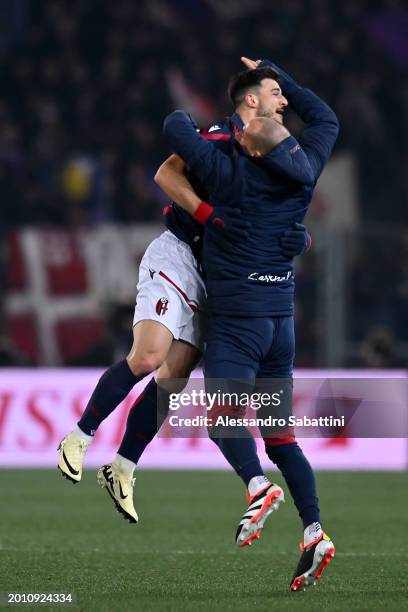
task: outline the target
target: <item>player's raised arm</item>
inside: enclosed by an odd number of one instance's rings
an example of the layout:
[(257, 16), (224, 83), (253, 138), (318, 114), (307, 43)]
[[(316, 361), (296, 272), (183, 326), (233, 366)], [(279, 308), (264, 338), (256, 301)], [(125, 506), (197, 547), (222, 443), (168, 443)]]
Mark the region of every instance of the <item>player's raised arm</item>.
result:
[(337, 138), (339, 130), (339, 123), (336, 115), (332, 109), (320, 98), (310, 90), (300, 86), (286, 73), (272, 62), (264, 59), (258, 66), (265, 67), (270, 67), (277, 71), (280, 78), (280, 84), (283, 92), (294, 110), (306, 124), (299, 142), (307, 156), (314, 175), (314, 182), (318, 179), (330, 155)]
[(211, 195), (216, 195), (229, 189), (234, 173), (233, 161), (225, 154), (216, 148), (199, 134), (190, 116), (186, 112), (177, 110), (172, 113), (165, 119), (163, 129), (165, 138), (171, 147), (187, 164)]

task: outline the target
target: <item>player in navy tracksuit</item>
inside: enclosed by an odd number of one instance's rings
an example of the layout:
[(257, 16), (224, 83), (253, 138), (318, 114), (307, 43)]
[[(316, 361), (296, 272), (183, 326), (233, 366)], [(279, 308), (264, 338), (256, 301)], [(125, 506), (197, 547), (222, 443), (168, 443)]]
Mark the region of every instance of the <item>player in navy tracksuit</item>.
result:
[[(294, 352), (293, 307), (294, 288), (293, 265), (284, 257), (278, 237), (295, 222), (302, 221), (310, 202), (315, 184), (330, 154), (338, 134), (338, 121), (333, 111), (311, 91), (300, 87), (287, 75), (272, 64), (279, 75), (283, 93), (306, 125), (298, 144), (291, 136), (284, 140), (270, 155), (279, 167), (275, 173), (264, 159), (252, 159), (238, 150), (236, 156), (228, 156), (213, 147), (198, 134), (188, 115), (178, 110), (165, 120), (164, 132), (172, 148), (184, 159), (212, 196), (210, 202), (219, 209), (240, 206), (243, 217), (252, 222), (248, 240), (227, 249), (211, 234), (205, 234), (202, 258), (208, 295), (210, 326), (205, 361), (206, 378), (239, 379), (254, 383), (257, 378), (284, 378), (291, 382)], [(282, 471), (304, 524), (304, 550), (290, 587), (296, 590), (317, 578), (334, 553), (333, 545), (321, 529), (318, 503), (312, 469), (292, 436), (285, 440), (266, 441), (266, 452)], [(215, 440), (227, 459), (247, 484), (264, 476), (257, 455), (253, 439), (248, 435), (242, 438), (219, 438)], [(267, 515), (281, 498), (281, 494), (265, 479), (265, 488), (252, 499), (238, 530), (237, 541), (242, 546), (259, 536)], [(238, 78), (234, 91), (237, 96), (262, 96), (266, 87), (277, 89), (277, 83), (266, 79), (257, 87), (249, 87), (243, 73), (241, 89)], [(296, 161), (304, 171), (301, 181), (291, 177)], [(290, 178), (281, 176), (286, 164)]]

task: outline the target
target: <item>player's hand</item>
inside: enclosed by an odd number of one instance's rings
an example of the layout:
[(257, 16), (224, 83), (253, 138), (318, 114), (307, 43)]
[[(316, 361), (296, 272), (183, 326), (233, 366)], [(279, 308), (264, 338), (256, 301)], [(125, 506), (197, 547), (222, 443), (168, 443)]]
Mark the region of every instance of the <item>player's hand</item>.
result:
[(261, 62), (263, 60), (252, 60), (242, 55), (241, 60), (248, 69), (256, 69)]
[(280, 240), (280, 246), (282, 247), (284, 256), (291, 259), (306, 252), (311, 247), (311, 237), (305, 226), (299, 223), (294, 223), (293, 228), (285, 231)]
[(242, 218), (241, 210), (237, 208), (218, 207), (214, 207), (205, 202), (201, 202), (193, 217), (198, 221), (210, 232), (219, 238), (225, 238), (234, 241), (245, 241), (249, 236), (249, 232), (250, 224)]

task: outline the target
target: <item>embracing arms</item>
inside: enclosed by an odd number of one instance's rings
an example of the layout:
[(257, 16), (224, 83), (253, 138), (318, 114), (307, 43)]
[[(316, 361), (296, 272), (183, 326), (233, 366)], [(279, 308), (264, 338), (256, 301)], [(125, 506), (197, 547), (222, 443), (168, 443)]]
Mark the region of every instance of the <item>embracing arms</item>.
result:
[[(154, 178), (155, 181), (172, 201), (174, 201), (202, 225), (218, 233), (222, 232), (224, 237), (232, 239), (245, 239), (247, 235), (248, 223), (241, 218), (240, 210), (233, 208), (224, 208), (214, 207), (201, 199), (194, 190), (186, 175), (187, 169), (187, 164), (179, 155), (173, 154), (161, 165)], [(217, 181), (210, 175), (211, 181)], [(188, 130), (186, 131), (188, 141)], [(196, 132), (194, 127), (194, 137)], [(195, 173), (199, 175), (200, 171)], [(170, 124), (170, 132), (172, 128)]]
[[(187, 166), (186, 161), (191, 165), (195, 175), (200, 179), (209, 191), (216, 192), (228, 187), (233, 175), (233, 162), (227, 155), (217, 150), (215, 145), (205, 140), (197, 133), (196, 128), (189, 115), (180, 111), (174, 111), (165, 121), (164, 132), (172, 147), (179, 154), (170, 156), (159, 169), (155, 176), (155, 180), (167, 195), (195, 218), (199, 222), (212, 230), (222, 231), (224, 236), (236, 239), (244, 239), (248, 234), (249, 224), (241, 218), (240, 209), (227, 207), (213, 207), (201, 200), (192, 187), (186, 176)], [(309, 248), (311, 239), (305, 227), (299, 223), (291, 229), (286, 231), (282, 238), (282, 246), (287, 257), (291, 258), (302, 253)], [(184, 155), (183, 159), (178, 155)]]
[(189, 114), (183, 111), (177, 110), (166, 117), (163, 128), (164, 136), (171, 147), (187, 164), (211, 195), (216, 195), (228, 189), (234, 176), (234, 168), (232, 159), (203, 138), (197, 131), (197, 126), (192, 120)]

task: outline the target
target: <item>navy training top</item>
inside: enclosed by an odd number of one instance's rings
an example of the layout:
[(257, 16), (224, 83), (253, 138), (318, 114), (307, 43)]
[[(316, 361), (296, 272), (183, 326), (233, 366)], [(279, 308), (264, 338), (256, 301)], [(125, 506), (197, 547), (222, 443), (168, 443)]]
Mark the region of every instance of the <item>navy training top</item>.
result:
[(298, 141), (290, 136), (264, 158), (251, 158), (235, 143), (232, 155), (227, 155), (198, 134), (189, 116), (181, 111), (175, 111), (165, 120), (164, 133), (173, 149), (181, 156), (208, 191), (211, 205), (238, 207), (251, 223), (250, 236), (246, 242), (233, 245), (226, 241), (222, 243), (205, 231), (202, 261), (208, 295), (209, 313), (230, 316), (287, 316), (293, 314), (294, 288), (293, 261), (285, 257), (278, 241), (284, 231), (303, 219), (310, 203), (316, 182), (333, 148), (339, 129), (337, 117), (330, 107), (311, 91), (300, 87), (292, 81), (284, 92), (295, 111), (307, 125)]

